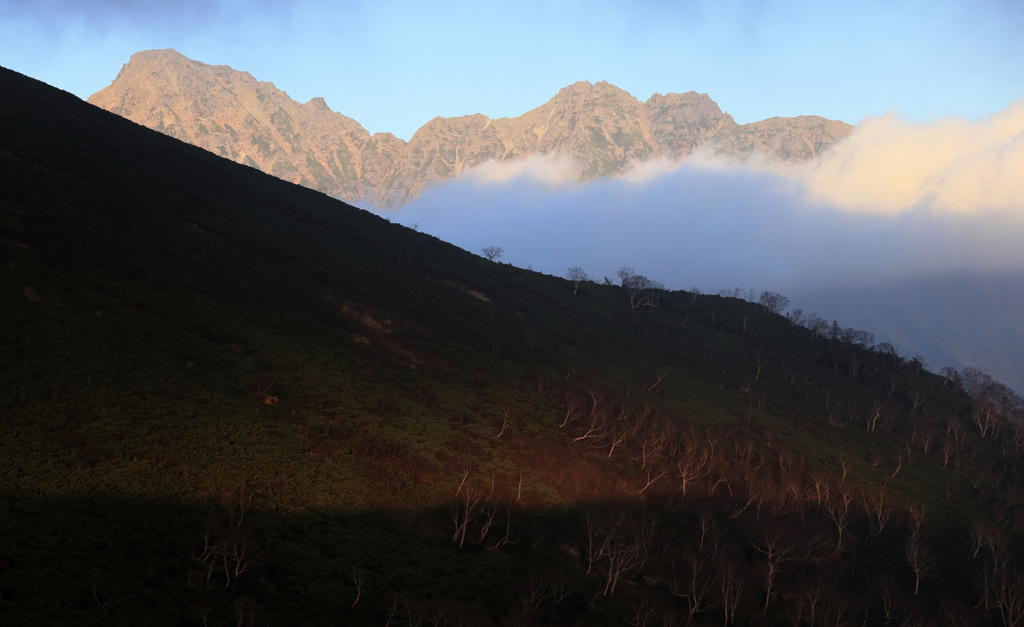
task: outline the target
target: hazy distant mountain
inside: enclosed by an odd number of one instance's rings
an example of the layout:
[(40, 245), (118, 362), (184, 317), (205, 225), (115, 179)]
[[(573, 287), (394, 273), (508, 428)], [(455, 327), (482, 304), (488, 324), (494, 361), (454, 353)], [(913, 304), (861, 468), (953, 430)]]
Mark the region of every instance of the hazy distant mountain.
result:
[(300, 105), (273, 85), (226, 66), (209, 66), (168, 49), (140, 52), (132, 56), (111, 85), (90, 97), (89, 102), (146, 126), (279, 177), (350, 201), (369, 200), (378, 205), (401, 204), (418, 195), (427, 185), (452, 178), (465, 169), (489, 160), (515, 159), (536, 153), (563, 152), (576, 156), (581, 164), (581, 181), (620, 172), (630, 160), (657, 157), (681, 158), (708, 144), (719, 152), (740, 156), (759, 152), (776, 159), (808, 159), (850, 134), (851, 125), (815, 116), (775, 118), (740, 126), (705, 94), (655, 94), (644, 103), (609, 83), (578, 82), (563, 89), (547, 103), (518, 117), (493, 119), (481, 114), (451, 118), (436, 117), (419, 129), (408, 143), (387, 132), (371, 135), (358, 122), (329, 109), (321, 97)]

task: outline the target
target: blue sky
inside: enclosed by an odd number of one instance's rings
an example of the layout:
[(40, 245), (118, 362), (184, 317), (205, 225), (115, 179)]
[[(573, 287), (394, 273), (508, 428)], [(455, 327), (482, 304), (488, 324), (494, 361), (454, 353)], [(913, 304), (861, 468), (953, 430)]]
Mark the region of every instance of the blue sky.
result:
[(1024, 3), (1018, 0), (833, 2), (749, 0), (490, 2), (376, 0), (371, 2), (178, 0), (0, 0), (0, 64), (84, 97), (108, 85), (134, 51), (171, 47), (194, 59), (213, 64), (226, 64), (276, 84), (299, 102), (323, 95), (331, 108), (356, 119), (372, 132), (390, 131), (405, 139), (432, 117), (482, 113), (495, 117), (518, 115), (545, 102), (561, 88), (578, 80), (606, 80), (645, 100), (654, 92), (705, 91), (741, 123), (778, 115), (816, 114), (856, 124), (865, 116), (896, 110), (911, 120), (955, 116), (973, 119), (1001, 110), (1024, 93)]

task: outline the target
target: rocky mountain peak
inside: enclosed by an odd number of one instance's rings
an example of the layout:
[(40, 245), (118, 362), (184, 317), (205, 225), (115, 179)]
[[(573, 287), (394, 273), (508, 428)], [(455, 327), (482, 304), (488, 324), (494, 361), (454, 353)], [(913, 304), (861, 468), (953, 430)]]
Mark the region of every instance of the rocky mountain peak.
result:
[(588, 81), (577, 81), (577, 82), (562, 88), (558, 92), (555, 97), (567, 96), (573, 94), (584, 93), (589, 93), (594, 88), (593, 84)]
[(777, 159), (809, 159), (849, 134), (851, 126), (815, 116), (772, 119), (740, 126), (707, 95), (695, 92), (654, 94), (644, 103), (611, 83), (579, 81), (563, 88), (546, 103), (518, 117), (492, 119), (480, 113), (450, 118), (436, 117), (419, 129), (408, 143), (387, 132), (371, 135), (356, 121), (330, 109), (321, 96), (300, 105), (276, 86), (225, 65), (206, 65), (170, 49), (136, 52), (109, 86), (89, 98), (89, 102), (148, 127), (287, 180), (319, 190), (345, 200), (386, 206), (407, 202), (425, 189), (486, 161), (516, 159), (536, 153), (564, 152), (577, 158), (581, 181), (619, 173), (631, 161), (657, 157), (682, 158), (703, 145), (716, 151), (740, 156), (760, 152)]
[(311, 107), (321, 111), (331, 111), (323, 97), (314, 97), (302, 106)]

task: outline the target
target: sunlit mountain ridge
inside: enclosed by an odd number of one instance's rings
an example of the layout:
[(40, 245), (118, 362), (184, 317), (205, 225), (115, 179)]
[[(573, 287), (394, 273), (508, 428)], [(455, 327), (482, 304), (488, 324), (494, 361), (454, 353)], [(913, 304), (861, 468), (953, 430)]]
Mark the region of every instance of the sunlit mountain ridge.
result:
[(563, 153), (576, 159), (580, 181), (619, 173), (633, 161), (659, 158), (681, 159), (702, 146), (732, 156), (762, 155), (781, 160), (812, 158), (849, 134), (850, 125), (814, 116), (769, 119), (740, 126), (704, 93), (654, 94), (645, 103), (607, 82), (579, 82), (564, 88), (550, 101), (518, 117), (493, 119), (481, 114), (450, 118), (437, 117), (422, 126), (407, 143), (389, 133), (368, 133), (359, 123), (329, 109), (321, 97), (300, 105), (273, 85), (226, 66), (207, 65), (170, 50), (153, 50), (135, 53), (110, 86), (91, 96), (89, 102), (139, 123), (238, 162), (245, 163), (286, 180), (308, 186), (344, 200), (384, 206), (400, 205), (419, 195), (426, 187), (452, 179), (468, 168), (490, 161), (508, 161), (535, 154)]

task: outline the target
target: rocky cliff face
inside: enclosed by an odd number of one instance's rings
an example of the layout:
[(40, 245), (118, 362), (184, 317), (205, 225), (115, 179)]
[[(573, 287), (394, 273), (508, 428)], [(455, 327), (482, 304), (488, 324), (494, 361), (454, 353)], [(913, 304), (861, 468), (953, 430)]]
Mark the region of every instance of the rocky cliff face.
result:
[(386, 177), (376, 167), (364, 168), (364, 150), (375, 163), (393, 157), (405, 144), (392, 136), (371, 136), (359, 123), (329, 109), (323, 99), (315, 98), (304, 104), (297, 103), (270, 83), (257, 81), (249, 74), (224, 66), (212, 66), (193, 61), (171, 50), (141, 52), (133, 56), (110, 86), (89, 98), (89, 102), (144, 125), (238, 162), (245, 163), (284, 179), (319, 189), (329, 194), (348, 199), (362, 198), (365, 187), (376, 188)]
[(389, 133), (369, 134), (358, 122), (329, 109), (321, 97), (300, 105), (274, 86), (230, 67), (205, 65), (169, 49), (135, 53), (110, 86), (90, 97), (89, 102), (148, 127), (290, 181), (317, 189), (348, 201), (388, 206), (406, 203), (426, 187), (459, 175), (464, 170), (487, 161), (515, 159), (536, 153), (565, 152), (579, 160), (581, 181), (619, 173), (630, 161), (661, 157), (681, 159), (703, 145), (725, 154), (743, 156), (758, 153), (781, 160), (812, 158), (849, 134), (852, 126), (815, 116), (771, 119), (740, 126), (704, 93), (656, 94), (644, 103), (611, 84), (580, 82), (564, 88), (545, 104), (518, 117), (493, 119), (481, 114), (430, 120), (407, 143)]

